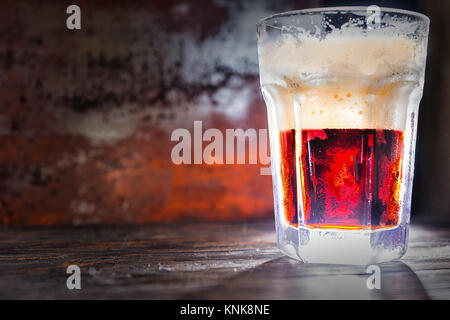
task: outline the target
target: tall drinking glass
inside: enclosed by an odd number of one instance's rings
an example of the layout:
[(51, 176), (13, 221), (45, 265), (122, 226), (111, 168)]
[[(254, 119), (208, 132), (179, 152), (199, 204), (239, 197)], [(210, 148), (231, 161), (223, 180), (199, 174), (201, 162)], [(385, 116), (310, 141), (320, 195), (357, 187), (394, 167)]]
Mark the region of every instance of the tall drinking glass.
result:
[(312, 9), (277, 14), (261, 20), (257, 27), (261, 90), (267, 106), (270, 136), (275, 212), (278, 246), (287, 255), (308, 262), (349, 264), (368, 264), (398, 259), (407, 251), (418, 109), (423, 90), (429, 20), (426, 16), (415, 12), (371, 6)]

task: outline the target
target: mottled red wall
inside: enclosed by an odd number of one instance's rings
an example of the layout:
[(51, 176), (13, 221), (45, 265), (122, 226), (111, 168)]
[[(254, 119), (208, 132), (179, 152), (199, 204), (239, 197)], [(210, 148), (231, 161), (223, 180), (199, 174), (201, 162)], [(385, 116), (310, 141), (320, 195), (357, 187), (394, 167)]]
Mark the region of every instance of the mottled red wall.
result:
[(194, 120), (203, 120), (203, 128), (266, 128), (266, 110), (258, 89), (255, 23), (261, 18), (280, 9), (306, 7), (314, 1), (306, 1), (295, 6), (273, 5), (268, 2), (197, 1), (77, 1), (82, 11), (82, 31), (70, 31), (65, 28), (66, 8), (71, 3), (62, 1), (9, 1), (1, 3), (0, 18), (0, 103), (0, 224), (73, 224), (170, 221), (178, 219), (209, 219), (220, 220), (271, 217), (273, 213), (271, 176), (260, 176), (260, 167), (256, 165), (174, 165), (169, 156), (174, 143), (169, 140), (173, 129), (183, 127), (192, 130)]
[[(202, 219), (222, 220), (273, 217), (271, 176), (260, 176), (260, 167), (255, 165), (200, 165), (176, 166), (171, 162), (170, 153), (175, 143), (170, 141), (170, 133), (177, 128), (192, 129), (194, 120), (203, 120), (203, 128), (266, 128), (266, 110), (259, 91), (256, 46), (256, 21), (270, 13), (323, 5), (341, 5), (347, 1), (292, 0), (276, 1), (270, 0), (224, 1), (220, 0), (164, 1), (75, 1), (82, 9), (82, 31), (69, 31), (65, 26), (67, 6), (73, 1), (17, 1), (0, 2), (0, 224), (71, 224), (145, 222)], [(449, 151), (449, 40), (448, 6), (437, 2), (392, 0), (392, 6), (421, 10), (431, 18), (430, 46), (424, 97), (420, 113), (413, 204), (413, 217), (419, 214), (446, 216), (450, 214), (448, 157)]]

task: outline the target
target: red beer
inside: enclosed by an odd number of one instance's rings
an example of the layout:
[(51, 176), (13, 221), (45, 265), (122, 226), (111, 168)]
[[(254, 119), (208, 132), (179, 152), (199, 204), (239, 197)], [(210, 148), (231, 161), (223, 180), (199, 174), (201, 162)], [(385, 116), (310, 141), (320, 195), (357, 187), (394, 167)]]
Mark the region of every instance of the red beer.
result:
[(281, 170), (281, 174), (283, 197), (284, 201), (283, 206), (286, 219), (291, 225), (296, 226), (298, 225), (297, 205), (297, 189), (295, 157), (295, 129), (280, 132)]
[[(304, 225), (315, 228), (354, 229), (376, 229), (396, 226), (399, 221), (399, 204), (402, 166), (403, 132), (395, 130), (358, 129), (311, 129), (302, 131), (298, 147), (300, 168), (299, 186), (301, 195)], [(281, 150), (283, 191), (287, 202), (284, 207), (286, 218), (294, 227), (298, 224), (297, 211), (297, 200), (295, 160), (295, 130), (281, 131)]]

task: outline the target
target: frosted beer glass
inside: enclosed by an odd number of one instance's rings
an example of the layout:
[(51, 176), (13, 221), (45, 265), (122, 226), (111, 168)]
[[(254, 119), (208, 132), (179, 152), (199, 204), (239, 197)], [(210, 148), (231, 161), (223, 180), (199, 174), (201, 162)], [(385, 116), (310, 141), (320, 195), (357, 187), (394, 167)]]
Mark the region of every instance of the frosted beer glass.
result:
[(259, 21), (257, 28), (261, 90), (267, 107), (270, 136), (275, 213), (278, 246), (287, 255), (306, 262), (350, 264), (369, 264), (399, 259), (407, 251), (418, 109), (423, 89), (429, 19), (424, 15), (407, 11), (374, 7), (343, 7), (305, 10), (277, 14)]

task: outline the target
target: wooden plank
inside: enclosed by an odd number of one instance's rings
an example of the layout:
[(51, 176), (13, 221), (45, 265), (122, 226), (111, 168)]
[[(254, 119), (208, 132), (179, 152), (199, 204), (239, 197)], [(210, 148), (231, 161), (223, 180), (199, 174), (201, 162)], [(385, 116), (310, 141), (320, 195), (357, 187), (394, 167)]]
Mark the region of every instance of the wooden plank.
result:
[[(366, 284), (368, 276), (364, 267), (304, 264), (283, 256), (276, 248), (273, 221), (253, 223), (193, 223), (162, 225), (71, 227), (30, 227), (24, 228), (0, 227), (0, 298), (91, 299), (106, 298), (137, 299), (311, 299), (317, 298), (337, 299), (448, 299), (450, 290), (450, 237), (449, 226), (445, 224), (420, 225), (414, 226), (411, 231), (410, 248), (402, 261), (380, 265), (382, 273), (382, 290), (368, 290)], [(66, 289), (66, 267), (71, 264), (80, 265), (82, 272), (82, 290), (71, 290)]]
[(285, 256), (268, 262), (245, 273), (222, 285), (199, 294), (198, 297), (208, 297), (212, 299), (230, 299), (234, 296), (244, 299), (429, 299), (427, 294), (418, 278), (404, 262), (394, 262), (381, 265), (381, 290), (369, 290), (366, 283), (370, 275), (366, 273), (366, 267), (360, 266), (350, 266), (315, 264), (302, 264)]

